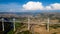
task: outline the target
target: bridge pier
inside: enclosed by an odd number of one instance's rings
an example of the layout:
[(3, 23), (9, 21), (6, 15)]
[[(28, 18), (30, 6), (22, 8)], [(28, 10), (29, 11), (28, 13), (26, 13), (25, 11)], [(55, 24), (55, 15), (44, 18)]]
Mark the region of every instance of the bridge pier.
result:
[(4, 31), (4, 18), (2, 18), (2, 31)]
[(49, 31), (49, 19), (48, 17), (47, 28), (48, 33)]
[(30, 18), (28, 16), (28, 30), (30, 30)]
[(15, 18), (13, 18), (13, 24), (14, 32), (16, 28), (15, 27)]

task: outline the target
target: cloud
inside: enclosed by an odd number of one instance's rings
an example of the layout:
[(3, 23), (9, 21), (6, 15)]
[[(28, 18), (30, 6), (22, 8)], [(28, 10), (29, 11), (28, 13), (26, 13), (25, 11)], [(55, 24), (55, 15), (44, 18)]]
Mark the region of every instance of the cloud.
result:
[(27, 2), (27, 3), (23, 5), (23, 8), (26, 10), (37, 10), (41, 9), (42, 11), (43, 7), (43, 6), (41, 2), (35, 2), (29, 1), (31, 2)]
[(54, 3), (56, 4), (51, 4), (51, 6), (53, 9), (60, 10), (60, 3)]
[(27, 2), (27, 3), (23, 5), (23, 8), (26, 10), (60, 10), (60, 3), (49, 4), (51, 5), (47, 6), (49, 5), (45, 6), (43, 6), (41, 2), (36, 2), (31, 1)]
[(50, 4), (50, 5), (45, 7), (46, 10), (60, 10), (60, 3), (53, 3), (55, 4)]

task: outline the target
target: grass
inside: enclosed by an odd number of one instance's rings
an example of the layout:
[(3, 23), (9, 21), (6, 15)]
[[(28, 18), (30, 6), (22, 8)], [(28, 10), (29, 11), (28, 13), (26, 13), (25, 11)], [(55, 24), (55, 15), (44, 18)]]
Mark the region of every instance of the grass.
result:
[(58, 34), (55, 32), (53, 33), (51, 34)]
[(14, 34), (13, 30), (14, 29), (10, 30), (7, 34)]
[(27, 30), (28, 31), (24, 31), (17, 33), (20, 34), (33, 34)]
[(51, 26), (49, 26), (55, 29), (60, 28), (60, 24), (55, 24)]
[[(16, 30), (19, 30), (16, 28), (21, 28), (19, 29), (25, 28), (25, 26), (23, 27), (21, 26), (26, 25), (24, 23), (16, 22), (15, 23)], [(13, 28), (12, 30), (11, 30), (6, 34), (14, 34)], [(22, 31), (24, 32), (19, 32), (22, 33), (27, 33), (29, 31)]]
[[(21, 29), (21, 26), (25, 25), (22, 23), (17, 23), (16, 21), (15, 26), (16, 28), (20, 27)], [(14, 34), (13, 28), (12, 30), (11, 30), (6, 34)]]

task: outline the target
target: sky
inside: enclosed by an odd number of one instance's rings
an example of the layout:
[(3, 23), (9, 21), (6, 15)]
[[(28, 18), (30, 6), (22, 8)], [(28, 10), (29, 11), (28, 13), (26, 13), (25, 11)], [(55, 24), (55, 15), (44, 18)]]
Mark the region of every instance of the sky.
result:
[(0, 0), (0, 12), (20, 12), (33, 11), (39, 11), (37, 10), (44, 11), (50, 11), (51, 9), (51, 11), (55, 10), (59, 10), (60, 12), (60, 0)]

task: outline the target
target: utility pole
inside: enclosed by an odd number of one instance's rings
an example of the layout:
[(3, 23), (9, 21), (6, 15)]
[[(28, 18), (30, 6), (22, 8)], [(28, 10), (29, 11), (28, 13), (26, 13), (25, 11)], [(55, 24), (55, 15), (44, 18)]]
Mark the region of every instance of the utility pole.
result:
[(15, 18), (13, 18), (13, 22), (14, 30), (15, 32)]
[(2, 31), (4, 31), (4, 18), (2, 18)]

